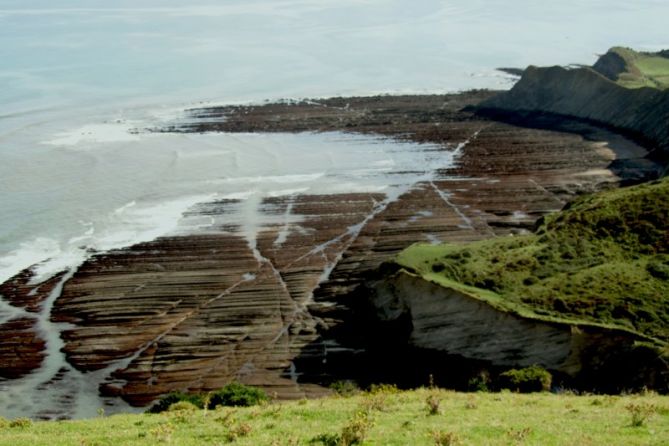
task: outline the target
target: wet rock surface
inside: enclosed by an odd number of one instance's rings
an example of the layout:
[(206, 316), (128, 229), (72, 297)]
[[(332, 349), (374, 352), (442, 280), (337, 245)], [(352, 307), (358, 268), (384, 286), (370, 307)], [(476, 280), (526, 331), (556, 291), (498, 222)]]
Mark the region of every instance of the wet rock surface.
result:
[(60, 273), (41, 283), (31, 283), (33, 275), (30, 269), (21, 272), (4, 283), (0, 285), (0, 295), (13, 306), (24, 310), (31, 313), (39, 313), (44, 302), (62, 278), (65, 273)]
[[(50, 316), (52, 321), (71, 324), (62, 334), (67, 361), (81, 371), (110, 370), (99, 388), (105, 395), (120, 396), (134, 405), (145, 405), (161, 394), (174, 390), (212, 390), (234, 380), (263, 387), (281, 398), (299, 398), (328, 392), (320, 385), (344, 375), (344, 369), (364, 369), (377, 353), (363, 351), (370, 343), (360, 338), (372, 334), (373, 326), (360, 330), (362, 319), (360, 288), (392, 256), (415, 241), (469, 241), (528, 230), (538, 217), (559, 209), (575, 195), (616, 186), (625, 179), (611, 172), (612, 163), (632, 165), (646, 154), (643, 149), (626, 140), (621, 148), (621, 138), (603, 130), (555, 131), (511, 124), (480, 117), (462, 109), (494, 95), (490, 92), (474, 92), (457, 95), (351, 98), (192, 110), (188, 123), (161, 130), (183, 132), (265, 132), (342, 131), (368, 133), (405, 140), (440, 144), (439, 150), (458, 151), (457, 165), (437, 171), (429, 180), (419, 181), (396, 198), (369, 192), (327, 195), (295, 195), (263, 199), (258, 205), (261, 214), (269, 217), (289, 213), (294, 223), (276, 223), (270, 218), (249, 238), (248, 229), (230, 224), (210, 227), (195, 234), (165, 237), (125, 249), (93, 255), (67, 280)], [(9, 301), (27, 308), (40, 304), (26, 273), (4, 284), (0, 292)], [(201, 204), (191, 212), (222, 218), (237, 202)], [(402, 344), (388, 350), (400, 362), (407, 345)], [(4, 352), (0, 358), (0, 370), (17, 360)], [(27, 359), (19, 366), (27, 370), (38, 366)], [(34, 351), (40, 351), (40, 340), (33, 334)]]
[(0, 343), (0, 378), (10, 379), (14, 379), (22, 377), (34, 370), (39, 368), (44, 358), (45, 341), (36, 331), (36, 320), (31, 318), (19, 318), (4, 323), (0, 325), (0, 339), (2, 339), (2, 343)]

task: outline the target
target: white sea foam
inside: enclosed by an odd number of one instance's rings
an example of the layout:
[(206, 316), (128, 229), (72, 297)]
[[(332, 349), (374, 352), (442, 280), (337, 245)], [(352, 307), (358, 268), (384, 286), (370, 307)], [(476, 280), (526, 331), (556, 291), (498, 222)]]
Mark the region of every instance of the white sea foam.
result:
[(307, 193), (310, 189), (309, 187), (303, 187), (301, 188), (297, 188), (277, 190), (274, 190), (267, 192), (266, 196), (274, 198), (278, 197), (294, 195), (303, 193)]
[(80, 264), (93, 252), (112, 250), (151, 240), (177, 231), (183, 213), (196, 203), (205, 202), (214, 198), (216, 194), (190, 196), (150, 205), (139, 206), (133, 201), (113, 211), (101, 220), (102, 228), (97, 231), (93, 223), (88, 223), (84, 233), (62, 242), (46, 237), (40, 237), (23, 243), (16, 249), (4, 256), (0, 257), (0, 284), (25, 268), (32, 267), (33, 277), (30, 282), (37, 284), (60, 272), (70, 269)]
[[(247, 226), (249, 218), (259, 230), (266, 224), (274, 223), (271, 217), (260, 215), (257, 205), (235, 215), (182, 219), (183, 213), (195, 204), (216, 199), (245, 201), (302, 194), (326, 194), (356, 192), (389, 192), (389, 185), (409, 184), (435, 168), (449, 165), (454, 154), (426, 145), (400, 143), (384, 138), (335, 133), (319, 134), (260, 134), (210, 134), (185, 136), (176, 134), (136, 135), (138, 139), (129, 144), (112, 141), (97, 144), (96, 151), (89, 151), (81, 164), (72, 163), (73, 152), (58, 146), (48, 154), (53, 164), (61, 163), (60, 170), (55, 170), (49, 165), (30, 165), (37, 190), (54, 183), (62, 184), (65, 195), (57, 207), (44, 199), (39, 219), (30, 221), (38, 230), (22, 224), (23, 216), (9, 212), (1, 217), (15, 223), (17, 233), (25, 231), (23, 242), (0, 254), (0, 278), (5, 279), (34, 264), (35, 281), (40, 281), (82, 262), (90, 253), (120, 248), (170, 234), (181, 234), (228, 224)], [(34, 204), (16, 201), (17, 208), (28, 209)], [(422, 167), (418, 174), (405, 174), (416, 166)], [(83, 184), (78, 176), (90, 179)]]
[(61, 253), (60, 245), (57, 241), (46, 237), (40, 237), (33, 240), (21, 242), (18, 248), (13, 250), (0, 258), (0, 283), (5, 281), (22, 270), (45, 260), (45, 259), (58, 257)]
[(319, 179), (325, 176), (325, 172), (318, 172), (320, 173), (306, 174), (297, 174), (262, 176), (248, 177), (235, 177), (219, 179), (210, 181), (211, 184), (251, 183), (249, 184), (253, 184), (262, 183), (260, 184), (273, 183), (283, 184), (290, 183), (298, 183), (311, 182)]
[(103, 251), (118, 248), (152, 240), (158, 237), (172, 233), (178, 229), (180, 220), (184, 212), (197, 203), (206, 202), (214, 199), (217, 195), (213, 194), (189, 196), (145, 206), (127, 205), (114, 211), (112, 221), (104, 231), (100, 231), (91, 242), (90, 248)]
[(85, 143), (135, 142), (140, 139), (139, 134), (133, 133), (136, 123), (122, 122), (118, 123), (111, 123), (91, 124), (85, 125), (79, 128), (58, 134), (52, 139), (43, 141), (43, 144), (47, 144), (59, 146), (74, 146)]

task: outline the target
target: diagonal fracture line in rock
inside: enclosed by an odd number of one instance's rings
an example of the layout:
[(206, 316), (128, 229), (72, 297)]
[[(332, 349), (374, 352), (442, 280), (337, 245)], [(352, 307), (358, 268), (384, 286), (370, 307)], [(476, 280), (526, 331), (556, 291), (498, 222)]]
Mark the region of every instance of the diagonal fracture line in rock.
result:
[(220, 299), (232, 293), (239, 286), (249, 281), (250, 280), (242, 279), (229, 287), (216, 296), (207, 300), (201, 304), (187, 312), (165, 330), (155, 337), (147, 342), (134, 353), (128, 357), (113, 362), (104, 369), (105, 371), (104, 375), (107, 379), (113, 372), (126, 368), (152, 345), (160, 341), (161, 340), (185, 321), (194, 315), (200, 312), (203, 308)]
[[(341, 241), (347, 236), (353, 236), (351, 241), (345, 246), (344, 250), (348, 248), (352, 242), (356, 239), (364, 226), (372, 219), (386, 208), (391, 203), (397, 200), (402, 195), (419, 183), (426, 179), (420, 179), (415, 182), (404, 189), (394, 198), (387, 198), (379, 202), (374, 201), (375, 205), (371, 213), (367, 215), (363, 221), (354, 225), (348, 227), (346, 231), (339, 235), (321, 244), (289, 263), (286, 267), (289, 267), (305, 258), (323, 251), (333, 244)], [(460, 152), (478, 136), (487, 126), (477, 130), (468, 138), (464, 142), (458, 143), (454, 151), (454, 156), (458, 156)]]
[[(335, 237), (320, 244), (291, 262), (283, 268), (289, 268), (298, 262), (313, 255), (320, 254), (327, 260), (326, 249), (332, 245), (347, 240), (335, 259), (325, 268), (321, 276), (321, 281), (326, 279), (340, 260), (342, 255), (358, 237), (367, 224), (385, 210), (392, 203), (396, 201), (419, 182), (424, 180), (422, 179), (402, 189), (396, 194), (374, 204), (372, 211), (368, 214), (360, 222), (350, 226), (343, 232)], [(292, 324), (298, 315), (306, 312), (305, 308), (296, 305), (292, 313), (284, 316), (279, 305), (283, 322), (282, 328), (265, 346), (260, 348), (260, 352), (276, 342), (288, 333)], [(270, 260), (262, 254), (257, 246), (251, 246), (257, 259), (262, 263), (266, 263), (280, 282), (282, 287), (289, 297), (291, 296), (287, 286), (280, 272)], [(154, 340), (147, 343), (143, 350), (147, 349), (152, 343), (160, 340), (181, 323), (201, 308), (213, 301), (232, 291), (240, 282), (221, 294), (191, 312)], [(430, 180), (431, 185), (443, 199), (472, 227), (471, 221), (454, 206)], [(470, 138), (463, 142), (458, 144), (455, 150), (457, 152), (461, 150), (482, 131), (478, 129)], [(223, 356), (215, 363), (218, 364), (224, 360)], [(142, 352), (138, 352), (133, 356), (138, 357)], [(213, 365), (210, 369), (214, 369), (217, 365)], [(201, 380), (201, 376), (194, 381)]]
[(294, 206), (294, 201), (295, 197), (294, 195), (290, 197), (284, 213), (284, 223), (280, 230), (277, 232), (277, 236), (273, 243), (273, 247), (281, 248), (287, 239), (290, 234), (292, 225), (289, 220)]
[(464, 223), (466, 228), (473, 230), (475, 229), (473, 225), (472, 220), (463, 213), (456, 205), (451, 202), (449, 198), (449, 194), (443, 192), (435, 185), (433, 181), (428, 182), (434, 190), (443, 201), (461, 218)]
[(544, 193), (556, 201), (562, 206), (564, 206), (565, 202), (557, 197), (554, 193), (552, 193), (543, 186), (535, 181), (535, 180), (531, 178), (527, 181), (534, 185), (536, 189)]
[[(390, 197), (375, 203), (374, 209), (359, 223), (348, 227), (346, 231), (339, 235), (319, 245), (305, 254), (299, 257), (286, 266), (289, 267), (305, 258), (323, 251), (333, 244), (342, 241), (346, 236), (351, 236), (350, 240), (347, 242), (337, 257), (332, 263), (326, 267), (321, 277), (321, 281), (326, 279), (339, 261), (342, 255), (350, 246), (355, 241), (366, 224), (386, 209), (388, 205), (397, 200), (405, 193), (419, 183), (426, 179), (420, 179), (415, 182), (404, 189), (394, 197)], [(487, 127), (482, 127), (474, 132), (470, 137), (457, 145), (454, 151), (455, 156), (470, 143)], [(430, 179), (430, 181), (436, 189), (436, 188)], [(453, 205), (447, 201), (452, 207)], [(466, 220), (468, 218), (463, 215)], [(440, 194), (442, 192), (437, 190)]]

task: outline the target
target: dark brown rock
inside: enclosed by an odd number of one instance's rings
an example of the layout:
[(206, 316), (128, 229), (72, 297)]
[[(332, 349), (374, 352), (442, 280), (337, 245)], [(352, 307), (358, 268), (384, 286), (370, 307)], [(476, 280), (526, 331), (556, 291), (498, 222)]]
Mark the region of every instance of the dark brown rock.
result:
[(36, 284), (32, 284), (33, 273), (30, 269), (26, 269), (0, 285), (0, 295), (12, 305), (16, 307), (22, 308), (29, 312), (38, 313), (41, 308), (41, 304), (49, 297), (55, 286), (59, 284), (64, 274), (60, 273), (41, 283)]
[(45, 356), (44, 352), (45, 348), (45, 341), (36, 331), (36, 319), (28, 318), (21, 318), (6, 322), (0, 326), (0, 338), (2, 341), (0, 344), (0, 378), (15, 379), (26, 375), (32, 371), (39, 368)]

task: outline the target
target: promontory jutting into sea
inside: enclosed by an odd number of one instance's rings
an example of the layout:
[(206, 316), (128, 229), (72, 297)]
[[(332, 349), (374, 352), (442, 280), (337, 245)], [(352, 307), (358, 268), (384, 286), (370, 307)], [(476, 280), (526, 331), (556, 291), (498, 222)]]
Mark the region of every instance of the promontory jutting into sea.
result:
[[(230, 1), (187, 5), (174, 1), (0, 1), (0, 155), (0, 418), (53, 420), (161, 410), (180, 402), (213, 409), (223, 398), (221, 389), (251, 386), (278, 401), (322, 397), (347, 389), (409, 389), (498, 390), (620, 394), (651, 390), (665, 395), (669, 390), (669, 260), (667, 167), (669, 163), (669, 3), (655, 0), (534, 2), (466, 0), (417, 2), (340, 0)], [(232, 440), (257, 434), (232, 419), (224, 428)], [(439, 403), (427, 396), (430, 415), (440, 414)], [(154, 438), (173, 438), (161, 430)], [(530, 434), (511, 430), (510, 437)]]

